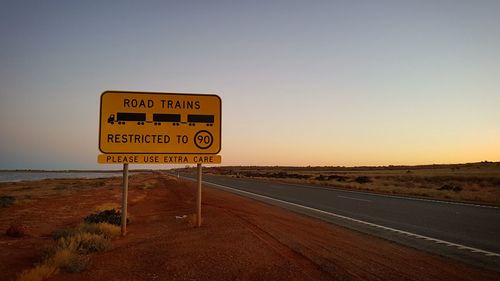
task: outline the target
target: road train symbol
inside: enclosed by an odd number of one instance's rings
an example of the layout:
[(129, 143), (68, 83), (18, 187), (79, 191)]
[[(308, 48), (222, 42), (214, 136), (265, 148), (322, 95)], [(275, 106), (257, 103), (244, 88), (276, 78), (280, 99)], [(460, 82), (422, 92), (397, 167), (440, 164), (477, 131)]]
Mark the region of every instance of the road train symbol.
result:
[(146, 113), (133, 113), (117, 112), (119, 113), (109, 115), (107, 122), (112, 125), (116, 123), (120, 125), (123, 125), (128, 122), (135, 122), (139, 125), (143, 125), (147, 123), (153, 123), (153, 125), (160, 125), (163, 123), (169, 123), (175, 126), (179, 126), (182, 124), (186, 124), (189, 126), (195, 126), (198, 124), (205, 124), (209, 127), (212, 127), (214, 123), (214, 115), (197, 115), (191, 114), (187, 115), (187, 121), (181, 121), (181, 114), (172, 114), (154, 113), (153, 116), (152, 121), (147, 121)]

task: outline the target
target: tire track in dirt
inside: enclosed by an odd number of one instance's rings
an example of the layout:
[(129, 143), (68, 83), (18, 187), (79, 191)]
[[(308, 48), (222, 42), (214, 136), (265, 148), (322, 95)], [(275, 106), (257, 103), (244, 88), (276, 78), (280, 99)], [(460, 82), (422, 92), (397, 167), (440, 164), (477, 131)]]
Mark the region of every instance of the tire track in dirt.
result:
[(257, 238), (278, 254), (289, 261), (289, 262), (297, 265), (310, 280), (331, 280), (332, 276), (327, 272), (323, 270), (320, 266), (301, 253), (282, 243), (272, 235), (242, 215), (228, 209), (218, 206), (207, 204), (206, 205), (220, 209), (232, 216), (238, 218), (240, 225), (252, 233)]
[[(297, 228), (297, 221), (277, 216), (272, 216), (273, 225), (279, 229), (281, 233), (273, 233), (258, 225), (259, 217), (256, 213), (240, 208), (235, 208), (205, 204), (220, 209), (243, 221), (242, 226), (246, 228), (270, 247), (284, 257), (300, 265), (304, 271), (308, 270), (308, 276), (314, 280), (318, 278), (313, 278), (311, 273), (311, 266), (321, 273), (328, 280), (360, 280), (368, 278), (371, 280), (387, 280), (387, 272), (391, 272), (392, 279), (397, 280), (405, 279), (406, 275), (398, 270), (391, 269), (385, 271), (385, 275), (376, 274), (372, 268), (366, 268), (366, 261), (360, 263), (355, 259), (346, 259), (342, 262), (351, 264), (348, 268), (341, 268), (332, 261), (323, 257), (326, 256), (333, 256), (333, 250), (324, 246), (325, 240), (319, 240), (315, 241), (314, 236), (301, 230), (301, 225)], [(371, 267), (387, 268), (387, 263), (371, 260)], [(283, 232), (289, 235), (295, 234), (292, 239), (287, 240), (283, 238)], [(298, 237), (304, 237), (309, 236), (307, 242)], [(349, 270), (349, 268), (356, 268), (356, 270)], [(320, 253), (322, 249), (326, 254)], [(359, 248), (355, 246), (351, 248)]]

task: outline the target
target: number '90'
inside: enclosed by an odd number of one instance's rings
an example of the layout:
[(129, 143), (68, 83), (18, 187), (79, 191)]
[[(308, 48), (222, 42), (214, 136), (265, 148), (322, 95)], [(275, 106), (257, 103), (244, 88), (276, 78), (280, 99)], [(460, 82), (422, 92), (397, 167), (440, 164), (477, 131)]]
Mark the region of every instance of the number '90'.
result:
[(198, 148), (202, 149), (206, 149), (210, 147), (212, 145), (213, 141), (213, 137), (211, 133), (207, 131), (203, 130), (198, 132), (197, 132), (195, 136), (195, 144)]

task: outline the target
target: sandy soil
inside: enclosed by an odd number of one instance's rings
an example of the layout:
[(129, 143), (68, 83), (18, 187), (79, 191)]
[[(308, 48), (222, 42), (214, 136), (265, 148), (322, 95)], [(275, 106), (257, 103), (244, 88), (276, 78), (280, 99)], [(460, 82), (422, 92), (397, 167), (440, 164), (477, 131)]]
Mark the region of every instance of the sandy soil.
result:
[[(290, 212), (286, 210), (210, 188), (204, 188), (203, 199), (203, 227), (194, 228), (189, 215), (194, 213), (194, 184), (180, 181), (174, 178), (156, 173), (135, 175), (130, 178), (129, 211), (132, 222), (128, 227), (128, 236), (113, 241), (113, 248), (106, 252), (93, 255), (91, 264), (87, 270), (81, 273), (60, 273), (49, 280), (500, 280), (500, 274), (474, 267), (438, 256), (419, 251)], [(78, 224), (99, 205), (120, 202), (120, 179), (108, 179), (98, 187), (77, 191), (60, 196), (52, 195), (6, 208), (0, 209), (0, 280), (13, 280), (18, 272), (31, 267), (41, 248), (51, 243), (50, 234), (53, 230)], [(4, 233), (12, 222), (22, 222), (30, 227), (30, 236), (22, 238), (9, 238)], [(61, 183), (57, 180), (44, 181), (45, 188)], [(187, 215), (186, 219), (175, 217)]]

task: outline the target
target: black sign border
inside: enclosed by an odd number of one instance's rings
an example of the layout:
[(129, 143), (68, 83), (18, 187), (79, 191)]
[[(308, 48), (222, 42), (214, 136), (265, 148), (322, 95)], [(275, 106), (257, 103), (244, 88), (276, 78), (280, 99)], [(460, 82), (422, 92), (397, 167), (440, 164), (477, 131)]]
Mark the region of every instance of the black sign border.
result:
[[(209, 155), (213, 155), (217, 154), (221, 151), (222, 147), (222, 100), (219, 95), (213, 94), (187, 93), (158, 92), (127, 91), (111, 90), (106, 90), (101, 94), (100, 98), (99, 121), (98, 147), (100, 152), (104, 154), (190, 154)], [(219, 151), (211, 153), (204, 152), (188, 153), (178, 152), (180, 153), (166, 152), (106, 152), (102, 150), (101, 145), (101, 134), (102, 112), (102, 104), (103, 96), (108, 93), (118, 94), (122, 93), (127, 94), (133, 94), (156, 95), (174, 95), (197, 96), (213, 96), (219, 99), (219, 109), (220, 115), (219, 138)]]

